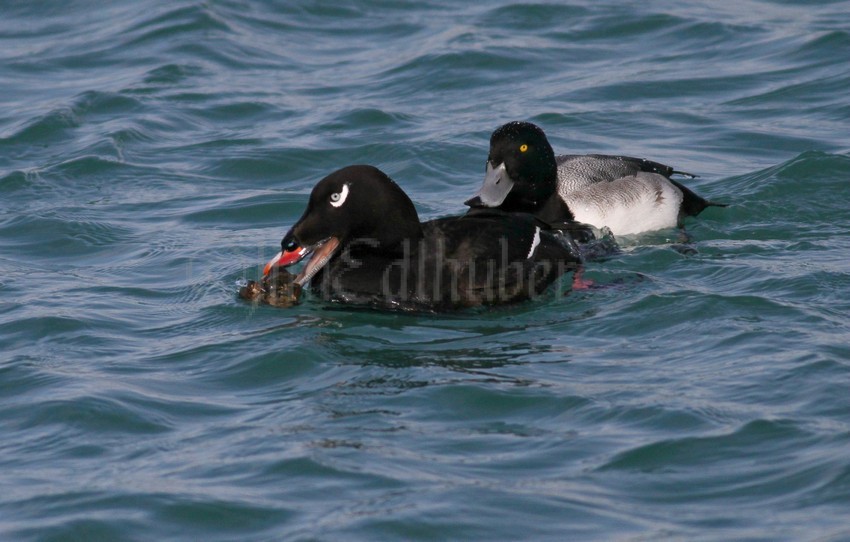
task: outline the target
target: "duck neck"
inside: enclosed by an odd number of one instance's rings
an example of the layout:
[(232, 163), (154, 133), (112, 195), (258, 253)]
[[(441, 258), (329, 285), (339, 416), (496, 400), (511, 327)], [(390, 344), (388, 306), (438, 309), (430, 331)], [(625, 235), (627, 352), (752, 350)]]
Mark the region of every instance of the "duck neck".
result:
[(559, 195), (558, 193), (553, 193), (540, 207), (535, 216), (539, 219), (547, 223), (552, 224), (564, 221), (572, 221), (576, 219), (568, 206)]
[(387, 212), (381, 222), (373, 227), (356, 232), (349, 243), (353, 251), (361, 253), (370, 253), (394, 255), (403, 253), (405, 245), (418, 242), (424, 234), (415, 209), (411, 202), (408, 208), (407, 204), (401, 209), (397, 208)]

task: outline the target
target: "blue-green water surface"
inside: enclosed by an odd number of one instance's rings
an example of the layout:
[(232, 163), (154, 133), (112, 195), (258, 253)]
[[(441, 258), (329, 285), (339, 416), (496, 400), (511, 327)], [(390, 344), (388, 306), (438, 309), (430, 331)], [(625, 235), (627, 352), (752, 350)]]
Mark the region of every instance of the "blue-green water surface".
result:
[[(48, 2), (0, 1), (0, 539), (7, 540), (706, 540), (849, 540), (850, 530), (850, 3), (801, 1), (520, 3), (516, 2), (256, 1)], [(651, 158), (700, 175), (687, 184), (709, 199), (731, 203), (686, 222), (696, 253), (674, 250), (675, 230), (619, 239), (622, 252), (588, 265), (586, 276), (600, 286), (506, 308), (447, 315), (412, 315), (332, 308), (309, 296), (295, 309), (254, 306), (236, 298), (237, 283), (257, 276), (320, 178), (345, 164), (370, 162), (388, 172), (411, 196), (423, 219), (458, 214), (481, 181), (490, 131), (515, 118), (530, 120), (544, 127), (557, 151), (618, 153)]]

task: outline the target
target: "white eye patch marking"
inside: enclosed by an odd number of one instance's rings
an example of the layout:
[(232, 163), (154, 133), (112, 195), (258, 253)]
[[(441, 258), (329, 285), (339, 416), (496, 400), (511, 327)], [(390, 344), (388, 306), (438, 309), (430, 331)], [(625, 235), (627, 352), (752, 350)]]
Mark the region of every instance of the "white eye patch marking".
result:
[(337, 208), (341, 207), (347, 199), (349, 192), (349, 184), (343, 184), (341, 191), (331, 194), (330, 199), (330, 204)]
[(540, 227), (536, 227), (534, 237), (529, 251), (527, 256), (527, 260), (531, 258), (536, 248), (540, 242), (540, 234), (541, 230)]

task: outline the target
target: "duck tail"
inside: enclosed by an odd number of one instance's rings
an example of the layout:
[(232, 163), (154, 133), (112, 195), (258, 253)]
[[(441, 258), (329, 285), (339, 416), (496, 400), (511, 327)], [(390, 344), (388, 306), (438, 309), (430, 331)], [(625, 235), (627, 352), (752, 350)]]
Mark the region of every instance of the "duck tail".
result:
[(683, 199), (681, 209), (681, 216), (696, 216), (702, 212), (705, 208), (713, 206), (718, 207), (727, 207), (728, 204), (715, 202), (707, 200), (698, 195), (678, 181), (671, 179), (670, 181), (683, 192)]
[(678, 175), (686, 177), (692, 179), (700, 177), (698, 175), (682, 171), (674, 170), (670, 172), (670, 176), (674, 175)]

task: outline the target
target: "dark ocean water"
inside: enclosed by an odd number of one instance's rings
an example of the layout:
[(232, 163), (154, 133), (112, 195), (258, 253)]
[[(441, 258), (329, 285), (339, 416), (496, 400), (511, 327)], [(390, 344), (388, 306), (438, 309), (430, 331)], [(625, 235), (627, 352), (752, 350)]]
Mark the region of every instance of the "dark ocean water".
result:
[[(797, 1), (528, 3), (427, 0), (416, 2), (82, 2), (0, 1), (0, 539), (5, 540), (639, 540), (850, 540), (850, 3)], [(311, 297), (293, 310), (253, 306), (236, 299), (237, 283), (255, 277), (301, 211), (315, 182), (347, 163), (371, 163), (385, 170), (410, 194), (424, 219), (460, 213), (482, 178), (490, 131), (514, 118), (540, 123), (559, 152), (603, 152), (645, 156), (700, 175), (687, 183), (703, 196), (732, 204), (687, 221), (696, 255), (675, 251), (675, 230), (619, 240), (623, 252), (588, 266), (587, 275), (603, 287), (497, 310), (435, 316), (332, 309)]]

